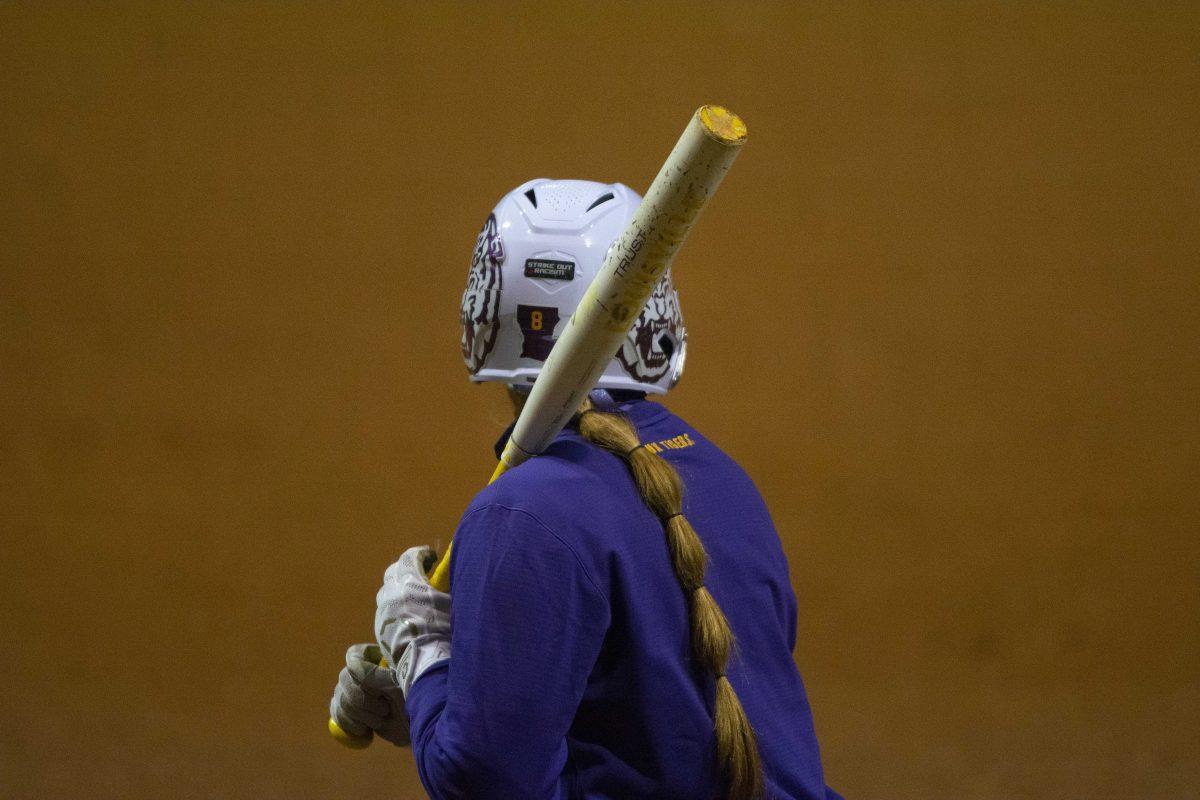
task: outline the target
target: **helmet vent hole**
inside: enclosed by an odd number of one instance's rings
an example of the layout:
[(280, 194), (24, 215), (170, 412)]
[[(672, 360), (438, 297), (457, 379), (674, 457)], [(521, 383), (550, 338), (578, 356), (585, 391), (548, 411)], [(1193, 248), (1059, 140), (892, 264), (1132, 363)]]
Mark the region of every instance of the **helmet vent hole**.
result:
[(586, 209), (585, 213), (610, 200), (614, 199), (614, 195), (611, 193), (606, 193), (598, 198)]
[(538, 205), (535, 189), (531, 188), (532, 189), (527, 190), (524, 194), (533, 206), (536, 209)]
[(674, 351), (674, 346), (671, 340), (668, 336), (665, 335), (659, 338), (659, 346), (669, 360), (672, 356)]

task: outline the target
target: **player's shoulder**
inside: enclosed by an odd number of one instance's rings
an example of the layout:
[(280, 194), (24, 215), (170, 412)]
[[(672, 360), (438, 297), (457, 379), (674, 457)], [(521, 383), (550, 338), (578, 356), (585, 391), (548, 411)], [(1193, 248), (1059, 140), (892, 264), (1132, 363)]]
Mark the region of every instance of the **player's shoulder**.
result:
[[(623, 459), (584, 440), (575, 429), (568, 428), (561, 433), (544, 454), (531, 459), (505, 473), (475, 496), (467, 510), (467, 516), (491, 509), (487, 516), (507, 516), (499, 511), (521, 512), (568, 536), (575, 532), (600, 529), (603, 523), (620, 523), (644, 505)], [(692, 426), (660, 404), (649, 401), (622, 404), (621, 410), (636, 426), (643, 444), (680, 466), (698, 451), (704, 451), (703, 462), (707, 465), (724, 456)]]
[(585, 442), (576, 434), (561, 435), (545, 453), (509, 470), (473, 498), (454, 535), (464, 554), (489, 552), (518, 543), (523, 548), (537, 542), (554, 552), (560, 544), (594, 581), (603, 573), (603, 555), (613, 546), (612, 533), (629, 527), (622, 523), (632, 509), (640, 507), (633, 483), (620, 459)]
[[(555, 440), (545, 452), (506, 472), (478, 493), (467, 511), (488, 506), (498, 506), (525, 511), (541, 517), (559, 516), (566, 502), (591, 498), (604, 493), (611, 482), (616, 464), (605, 462), (617, 460), (610, 455), (587, 443), (577, 434), (566, 432)], [(579, 507), (576, 501), (571, 507)]]

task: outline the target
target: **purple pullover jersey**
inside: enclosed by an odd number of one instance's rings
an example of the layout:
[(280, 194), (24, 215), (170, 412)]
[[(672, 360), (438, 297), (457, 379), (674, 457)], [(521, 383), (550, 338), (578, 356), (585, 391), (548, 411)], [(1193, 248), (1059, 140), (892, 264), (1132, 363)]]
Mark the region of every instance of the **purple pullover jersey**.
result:
[[(550, 798), (711, 800), (720, 796), (722, 783), (716, 765), (713, 725), (714, 677), (697, 668), (691, 657), (687, 601), (670, 563), (662, 523), (647, 509), (623, 460), (587, 442), (570, 427), (542, 455), (503, 475), (474, 498), (455, 532), (451, 566), (452, 620), (451, 658), (428, 669), (411, 688), (407, 698), (414, 755), (423, 784), (433, 800), (517, 800)], [(637, 425), (640, 439), (675, 466), (685, 483), (684, 511), (711, 556), (705, 583), (729, 619), (738, 645), (726, 671), (757, 734), (770, 798), (824, 800), (838, 796), (826, 788), (809, 704), (792, 655), (796, 643), (797, 609), (786, 560), (768, 511), (748, 475), (722, 451), (661, 405), (637, 398), (619, 407)]]

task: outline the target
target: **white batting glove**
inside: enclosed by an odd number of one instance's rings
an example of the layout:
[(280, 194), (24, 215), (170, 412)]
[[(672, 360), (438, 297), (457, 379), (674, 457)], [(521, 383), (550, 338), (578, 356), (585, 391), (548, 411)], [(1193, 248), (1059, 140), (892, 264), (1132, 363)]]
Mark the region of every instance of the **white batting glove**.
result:
[(410, 745), (409, 720), (395, 670), (380, 665), (383, 654), (376, 644), (356, 644), (346, 652), (346, 666), (341, 672), (330, 704), (330, 716), (346, 732), (356, 737), (368, 738), (375, 734), (399, 747)]
[(415, 547), (408, 550), (385, 571), (383, 584), (377, 594), (377, 608), (375, 620), (376, 637), (385, 655), (395, 667), (400, 688), (405, 695), (419, 676), (432, 665), (450, 657), (450, 595), (437, 590), (430, 584), (427, 572), (437, 562), (436, 552), (428, 547)]

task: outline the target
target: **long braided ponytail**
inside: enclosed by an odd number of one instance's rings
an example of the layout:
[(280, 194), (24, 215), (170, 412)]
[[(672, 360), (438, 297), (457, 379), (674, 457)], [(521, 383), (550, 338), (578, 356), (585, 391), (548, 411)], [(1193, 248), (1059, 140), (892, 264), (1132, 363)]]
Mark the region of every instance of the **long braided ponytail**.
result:
[(695, 659), (709, 673), (716, 676), (714, 724), (718, 762), (728, 784), (727, 800), (755, 800), (763, 795), (764, 779), (755, 734), (734, 689), (724, 673), (735, 641), (726, 617), (704, 584), (708, 556), (700, 539), (682, 513), (683, 482), (674, 467), (654, 451), (640, 443), (636, 429), (628, 419), (619, 414), (602, 412), (594, 408), (589, 399), (577, 419), (581, 435), (588, 441), (621, 457), (628, 465), (644, 502), (663, 522), (674, 572), (688, 599), (692, 649)]

